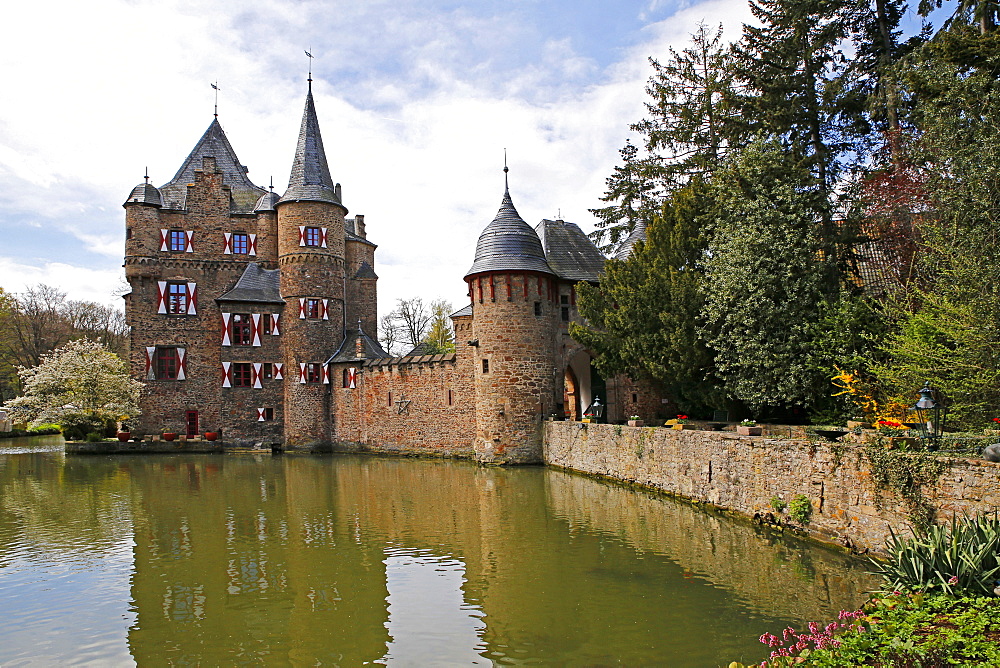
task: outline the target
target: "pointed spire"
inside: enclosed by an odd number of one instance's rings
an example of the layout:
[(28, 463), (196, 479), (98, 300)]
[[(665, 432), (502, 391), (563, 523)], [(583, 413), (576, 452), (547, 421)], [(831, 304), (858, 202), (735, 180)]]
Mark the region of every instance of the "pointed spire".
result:
[(300, 131), (288, 187), (280, 201), (316, 201), (333, 203), (343, 206), (336, 188), (333, 183), (328, 166), (310, 84), (310, 89), (307, 94)]

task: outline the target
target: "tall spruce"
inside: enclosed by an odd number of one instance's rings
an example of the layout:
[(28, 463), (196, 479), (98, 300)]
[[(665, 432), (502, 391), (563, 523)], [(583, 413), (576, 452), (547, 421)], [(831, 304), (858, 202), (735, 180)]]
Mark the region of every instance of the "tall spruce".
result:
[(605, 378), (620, 373), (656, 379), (684, 411), (695, 413), (702, 409), (721, 405), (724, 396), (714, 372), (711, 353), (698, 333), (699, 321), (704, 303), (704, 275), (709, 222), (712, 208), (711, 190), (699, 176), (671, 194), (647, 226), (647, 241), (637, 243), (627, 260), (609, 260), (599, 288), (580, 283), (578, 305), (587, 325), (571, 325), (571, 334), (596, 354), (594, 363)]
[(607, 189), (601, 200), (609, 205), (591, 211), (597, 216), (596, 231), (590, 236), (606, 251), (614, 250), (632, 231), (639, 220), (648, 221), (658, 212), (661, 204), (671, 193), (694, 177), (706, 178), (715, 170), (738, 135), (739, 129), (732, 105), (732, 76), (729, 49), (722, 43), (722, 29), (699, 24), (692, 36), (690, 45), (679, 52), (671, 48), (665, 62), (650, 58), (654, 73), (648, 80), (646, 91), (649, 97), (646, 106), (649, 116), (629, 127), (641, 137), (641, 148), (629, 140), (620, 152), (623, 161), (606, 181)]

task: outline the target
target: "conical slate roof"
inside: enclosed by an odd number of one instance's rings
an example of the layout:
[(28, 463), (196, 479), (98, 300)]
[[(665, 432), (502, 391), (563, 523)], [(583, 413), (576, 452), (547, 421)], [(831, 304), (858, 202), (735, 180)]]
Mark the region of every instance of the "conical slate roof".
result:
[(559, 277), (565, 280), (599, 282), (605, 263), (605, 257), (578, 225), (561, 220), (552, 220), (544, 219), (534, 228), (541, 240), (547, 262)]
[(619, 247), (614, 257), (617, 260), (625, 260), (632, 256), (634, 252), (634, 246), (640, 241), (646, 242), (647, 238), (646, 224), (643, 219), (639, 219), (636, 224), (633, 230), (623, 243)]
[(275, 205), (280, 199), (278, 194), (271, 191), (261, 196), (255, 205), (254, 212), (269, 211), (275, 211)]
[(544, 250), (537, 234), (519, 215), (512, 202), (509, 192), (509, 188), (505, 188), (502, 204), (495, 218), (483, 231), (478, 240), (474, 263), (464, 278), (485, 272), (530, 271), (548, 274), (554, 273), (546, 262)]
[(307, 96), (297, 145), (288, 187), (279, 203), (304, 200), (334, 203), (343, 206), (330, 174), (310, 85), (310, 89)]
[(160, 191), (151, 184), (147, 182), (136, 185), (125, 202), (126, 205), (136, 203), (151, 205), (159, 207), (162, 206), (162, 199)]
[(239, 213), (247, 213), (252, 212), (257, 201), (266, 191), (252, 183), (247, 176), (247, 168), (241, 164), (222, 128), (217, 118), (215, 118), (170, 182), (160, 187), (165, 208), (174, 209), (186, 209), (187, 186), (195, 182), (195, 170), (202, 170), (204, 157), (215, 157), (216, 169), (223, 173), (223, 182), (230, 187), (232, 198), (232, 211)]

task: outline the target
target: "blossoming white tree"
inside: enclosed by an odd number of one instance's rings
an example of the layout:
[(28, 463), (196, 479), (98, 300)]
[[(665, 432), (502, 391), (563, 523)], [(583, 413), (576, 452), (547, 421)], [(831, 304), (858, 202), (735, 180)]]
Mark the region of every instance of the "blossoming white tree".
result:
[(30, 421), (36, 424), (46, 422), (58, 424), (70, 431), (103, 431), (105, 425), (124, 422), (139, 415), (138, 399), (142, 384), (129, 378), (127, 367), (121, 359), (98, 342), (82, 339), (69, 342), (45, 355), (38, 367), (18, 369), (24, 393), (7, 404), (14, 410), (16, 420)]

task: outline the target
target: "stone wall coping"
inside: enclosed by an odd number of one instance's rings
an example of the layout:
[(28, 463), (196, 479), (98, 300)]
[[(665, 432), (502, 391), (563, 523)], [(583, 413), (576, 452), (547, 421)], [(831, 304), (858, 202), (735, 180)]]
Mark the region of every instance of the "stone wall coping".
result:
[(414, 356), (395, 357), (371, 359), (365, 361), (363, 366), (394, 366), (406, 364), (422, 364), (438, 362), (454, 362), (457, 357), (456, 353), (445, 354)]

